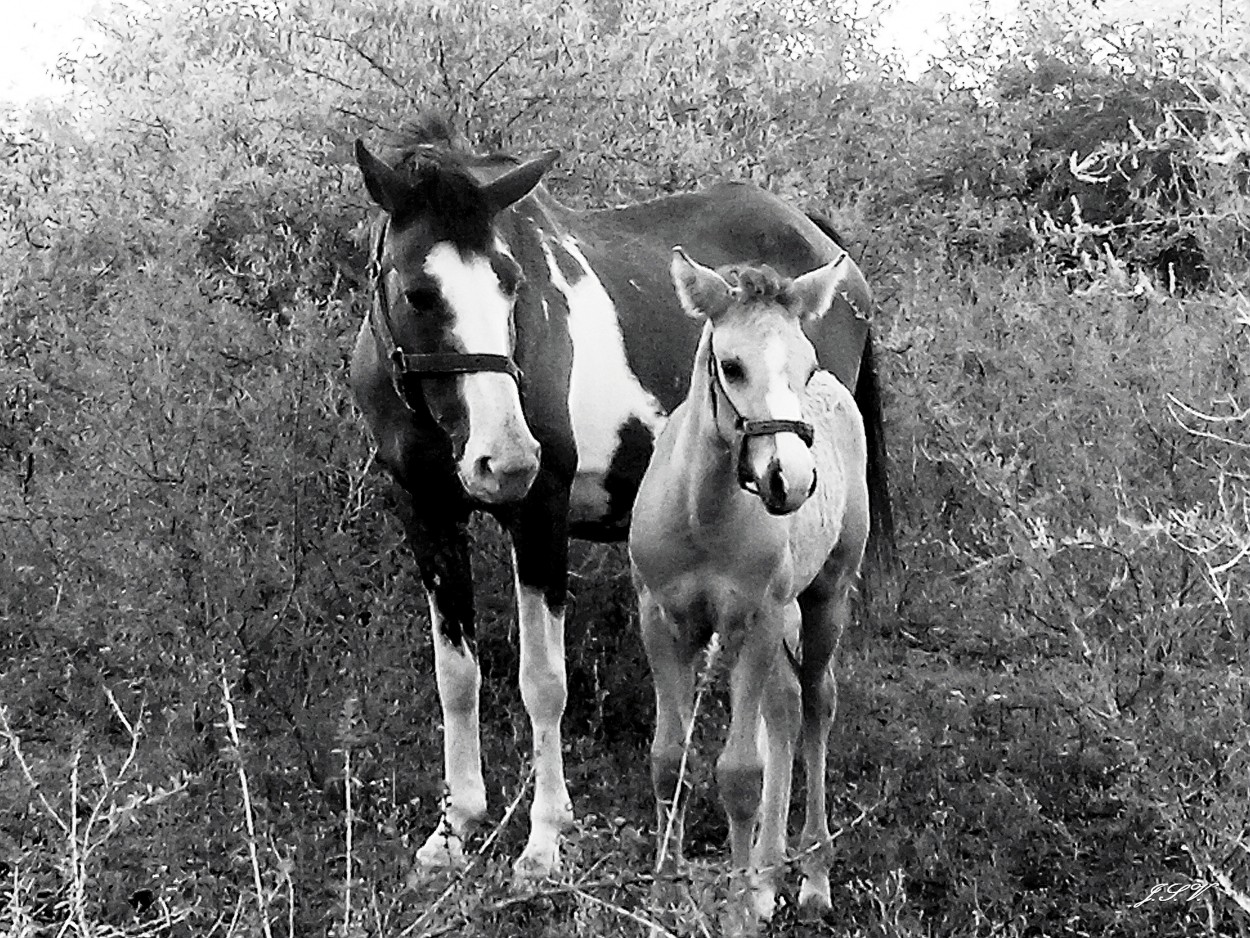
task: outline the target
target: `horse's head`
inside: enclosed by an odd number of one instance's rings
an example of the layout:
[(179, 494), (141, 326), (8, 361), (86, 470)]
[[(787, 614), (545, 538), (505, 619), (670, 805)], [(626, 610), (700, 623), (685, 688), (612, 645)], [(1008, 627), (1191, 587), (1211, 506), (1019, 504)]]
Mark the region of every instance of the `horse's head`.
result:
[(804, 417), (804, 391), (818, 367), (814, 348), (802, 329), (802, 321), (825, 316), (837, 293), (853, 285), (868, 290), (857, 267), (844, 252), (841, 259), (791, 280), (768, 267), (727, 267), (717, 271), (692, 261), (680, 247), (674, 249), (670, 271), (681, 305), (689, 316), (705, 320), (708, 386), (716, 430), (736, 458), (739, 485), (760, 497), (771, 514), (788, 514), (802, 505), (816, 488), (816, 465), (811, 450), (815, 430)]
[(374, 248), (375, 306), (371, 320), (384, 348), (398, 396), (411, 407), (422, 406), (419, 399), (410, 397), (404, 386), (419, 380), (424, 405), (449, 438), (462, 485), (469, 496), (491, 503), (506, 503), (525, 497), (539, 469), (540, 448), (526, 422), (521, 403), (523, 376), (515, 363), (514, 309), (522, 271), (494, 230), (496, 215), (531, 192), (557, 157), (554, 151), (481, 183), (453, 158), (432, 149), (395, 169), (379, 159), (357, 140), (356, 156), (370, 196), (387, 214)]

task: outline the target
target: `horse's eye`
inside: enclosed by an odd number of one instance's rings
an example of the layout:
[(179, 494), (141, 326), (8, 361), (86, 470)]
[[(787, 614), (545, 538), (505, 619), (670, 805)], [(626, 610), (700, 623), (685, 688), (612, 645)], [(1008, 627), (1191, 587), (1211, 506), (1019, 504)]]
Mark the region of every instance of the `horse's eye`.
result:
[(721, 369), (725, 379), (731, 382), (739, 382), (744, 380), (746, 375), (745, 369), (741, 362), (735, 359), (721, 361)]
[(808, 374), (805, 383), (805, 387), (813, 379), (818, 369), (816, 365), (813, 365), (810, 370)]
[(409, 305), (418, 310), (429, 309), (438, 303), (440, 296), (439, 292), (436, 288), (423, 286), (410, 289), (404, 294)]

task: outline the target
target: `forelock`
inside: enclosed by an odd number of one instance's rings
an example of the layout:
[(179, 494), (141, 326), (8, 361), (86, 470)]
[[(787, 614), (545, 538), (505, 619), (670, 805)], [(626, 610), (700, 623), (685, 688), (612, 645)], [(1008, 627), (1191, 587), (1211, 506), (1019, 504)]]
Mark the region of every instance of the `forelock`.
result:
[(759, 304), (777, 304), (787, 307), (790, 299), (790, 288), (793, 282), (790, 278), (784, 277), (768, 265), (749, 266), (743, 265), (730, 265), (719, 269), (719, 272), (735, 291), (737, 301), (747, 306), (753, 306)]
[(433, 153), (417, 155), (399, 165), (412, 192), (408, 204), (397, 206), (394, 221), (399, 227), (419, 217), (431, 226), (433, 240), (450, 242), (463, 251), (486, 253), (493, 240), (493, 212), (478, 182), (465, 170), (451, 161)]

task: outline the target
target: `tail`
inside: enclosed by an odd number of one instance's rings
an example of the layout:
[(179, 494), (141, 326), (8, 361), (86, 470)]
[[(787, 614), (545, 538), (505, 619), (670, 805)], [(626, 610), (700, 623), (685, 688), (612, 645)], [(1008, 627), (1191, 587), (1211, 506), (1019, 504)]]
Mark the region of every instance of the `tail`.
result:
[(873, 338), (870, 332), (864, 346), (854, 397), (863, 419), (867, 446), (867, 480), (869, 496), (870, 535), (866, 551), (866, 581), (892, 580), (897, 572), (898, 563), (894, 521), (889, 489), (888, 458), (879, 383), (875, 364)]

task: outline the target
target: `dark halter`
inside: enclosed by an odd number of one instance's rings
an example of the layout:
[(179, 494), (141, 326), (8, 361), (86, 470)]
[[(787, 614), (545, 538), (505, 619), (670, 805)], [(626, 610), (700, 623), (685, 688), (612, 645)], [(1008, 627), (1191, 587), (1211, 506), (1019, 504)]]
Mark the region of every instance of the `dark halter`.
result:
[(389, 362), (392, 384), (397, 395), (409, 410), (418, 410), (409, 398), (405, 379), (412, 377), (419, 379), (430, 376), (494, 372), (506, 374), (516, 382), (519, 392), (523, 387), (524, 374), (511, 356), (492, 353), (447, 352), (419, 353), (407, 352), (395, 341), (381, 263), (383, 248), (389, 228), (389, 220), (379, 235), (369, 267), (374, 286), (374, 296), (368, 320), (372, 331), (379, 343), (383, 357)]
[[(783, 419), (750, 419), (743, 416), (736, 406), (720, 378), (716, 355), (712, 346), (712, 339), (709, 334), (708, 347), (708, 374), (713, 387), (712, 400), (713, 420), (718, 419), (718, 398), (723, 397), (733, 417), (733, 430), (741, 438), (738, 446), (736, 471), (739, 487), (751, 494), (759, 495), (758, 487), (745, 475), (744, 468), (747, 440), (751, 437), (773, 435), (784, 432), (794, 432), (810, 449), (814, 443), (815, 433), (813, 425), (806, 421)], [(813, 476), (813, 492), (817, 480)]]

